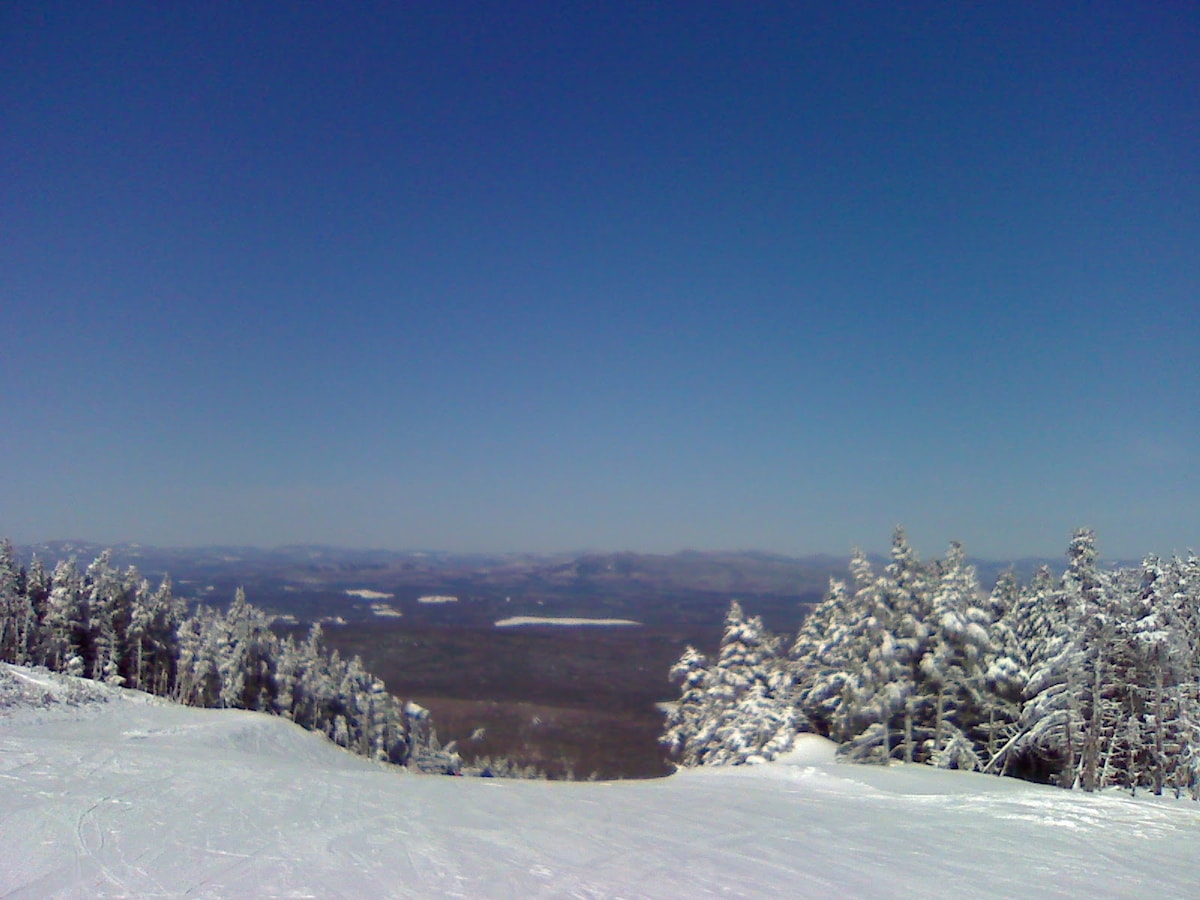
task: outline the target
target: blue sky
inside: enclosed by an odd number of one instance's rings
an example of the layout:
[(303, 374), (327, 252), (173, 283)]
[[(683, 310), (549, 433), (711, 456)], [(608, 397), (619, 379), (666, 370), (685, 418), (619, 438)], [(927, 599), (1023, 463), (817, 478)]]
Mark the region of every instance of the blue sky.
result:
[(1096, 527), (1102, 553), (1115, 557), (1200, 548), (1200, 375), (1200, 15), (1191, 3), (831, 4), (773, 3), (499, 4), (6, 4), (0, 18), (0, 284), (0, 531), (21, 542), (60, 537), (167, 544), (311, 542), (456, 550), (753, 548), (791, 553), (884, 548), (899, 522), (928, 556), (956, 537), (981, 557), (1061, 553), (1074, 526)]

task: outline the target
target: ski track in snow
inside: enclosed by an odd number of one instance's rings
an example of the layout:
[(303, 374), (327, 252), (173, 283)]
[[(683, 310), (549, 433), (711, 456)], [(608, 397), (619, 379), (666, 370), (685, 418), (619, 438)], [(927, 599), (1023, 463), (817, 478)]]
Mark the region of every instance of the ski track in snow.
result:
[(827, 743), (809, 738), (785, 761), (763, 766), (693, 771), (654, 781), (574, 784), (408, 775), (361, 760), (282, 720), (245, 712), (186, 709), (115, 690), (105, 702), (0, 709), (0, 896), (315, 897), (647, 897), (914, 896), (1200, 896), (1200, 879), (1190, 858), (1200, 843), (1200, 805), (1185, 801), (1073, 793), (993, 777), (900, 766), (887, 769), (834, 764)]

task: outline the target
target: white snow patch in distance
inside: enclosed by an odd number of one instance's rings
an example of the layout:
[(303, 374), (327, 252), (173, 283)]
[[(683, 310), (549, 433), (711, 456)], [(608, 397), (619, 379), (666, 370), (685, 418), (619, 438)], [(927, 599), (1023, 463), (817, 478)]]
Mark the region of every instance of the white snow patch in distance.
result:
[(347, 595), (357, 597), (366, 600), (384, 600), (394, 598), (395, 594), (381, 592), (369, 589), (348, 589), (343, 592)]
[(531, 625), (588, 626), (637, 626), (643, 624), (634, 620), (614, 618), (547, 617), (531, 616), (516, 616), (499, 620), (494, 623), (495, 627), (511, 627)]

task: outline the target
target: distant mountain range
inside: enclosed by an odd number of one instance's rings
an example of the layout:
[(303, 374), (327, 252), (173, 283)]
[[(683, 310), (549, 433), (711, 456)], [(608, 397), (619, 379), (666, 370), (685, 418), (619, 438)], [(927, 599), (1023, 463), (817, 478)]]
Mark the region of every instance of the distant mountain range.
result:
[[(108, 548), (117, 566), (133, 566), (153, 581), (170, 573), (180, 597), (223, 605), (241, 585), (253, 603), (290, 620), (370, 621), (388, 609), (412, 622), (483, 624), (514, 615), (573, 615), (631, 618), (648, 624), (685, 623), (708, 626), (717, 625), (730, 599), (741, 599), (749, 612), (762, 615), (771, 628), (791, 632), (811, 605), (821, 600), (831, 577), (847, 578), (849, 557), (825, 555), (791, 556), (751, 551), (681, 552), (667, 555), (634, 553), (478, 554), (346, 548), (321, 545), (292, 545), (269, 549), (230, 545), (178, 548), (128, 543), (109, 545), (73, 540), (57, 540), (15, 548), (24, 563), (35, 554), (48, 565), (73, 555), (82, 567)], [(1062, 559), (1032, 558), (1013, 561), (975, 560), (982, 585), (989, 589), (999, 574), (1010, 567), (1025, 580), (1043, 563), (1058, 571), (1064, 566)], [(432, 595), (458, 597), (462, 603), (422, 604), (418, 599)], [(885, 564), (883, 557), (875, 557), (877, 568)]]

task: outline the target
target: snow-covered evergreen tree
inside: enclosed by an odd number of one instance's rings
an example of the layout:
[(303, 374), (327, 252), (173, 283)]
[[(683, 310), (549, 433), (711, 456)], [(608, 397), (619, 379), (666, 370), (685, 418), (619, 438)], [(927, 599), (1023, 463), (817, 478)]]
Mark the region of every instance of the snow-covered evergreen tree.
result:
[(829, 589), (823, 601), (811, 612), (802, 625), (791, 652), (796, 682), (795, 693), (797, 705), (805, 716), (809, 729), (823, 735), (833, 737), (842, 731), (842, 713), (852, 667), (857, 660), (853, 645), (853, 624), (858, 618), (857, 608), (844, 580), (831, 579)]
[(266, 615), (248, 602), (240, 588), (226, 613), (202, 606), (186, 617), (184, 604), (174, 597), (169, 576), (154, 591), (132, 566), (123, 573), (113, 566), (111, 552), (105, 551), (81, 574), (72, 558), (59, 563), (50, 578), (36, 558), (27, 573), (17, 566), (11, 542), (0, 541), (0, 659), (21, 664), (40, 663), (59, 671), (149, 691), (189, 705), (241, 708), (286, 715), (305, 727), (323, 732), (344, 747), (381, 761), (407, 765), (413, 748), (403, 707), (380, 680), (365, 670), (358, 656), (344, 662), (337, 652), (326, 654), (316, 625), (303, 645), (278, 640)]
[(918, 690), (925, 713), (932, 711), (931, 733), (923, 748), (922, 758), (942, 767), (977, 769), (982, 765), (975, 743), (975, 727), (982, 721), (988, 689), (986, 673), (994, 653), (989, 614), (981, 600), (981, 593), (974, 567), (967, 564), (962, 544), (954, 542), (940, 568), (940, 576), (932, 592), (930, 638), (920, 664)]
[(866, 556), (856, 550), (850, 564), (854, 593), (835, 579), (825, 601), (813, 612), (818, 626), (804, 625), (792, 651), (797, 671), (797, 706), (810, 728), (843, 744), (842, 755), (854, 761), (887, 762), (898, 747), (906, 759), (913, 759), (914, 723), (919, 716), (917, 689), (920, 662), (928, 641), (928, 576), (900, 527), (894, 532), (891, 559), (882, 576), (877, 576)]
[(930, 642), (933, 636), (931, 586), (937, 575), (936, 566), (924, 566), (911, 545), (903, 528), (898, 526), (893, 533), (891, 557), (880, 583), (880, 593), (884, 603), (880, 617), (890, 622), (894, 641), (888, 648), (887, 668), (880, 668), (875, 675), (879, 681), (890, 684), (888, 718), (879, 720), (883, 730), (883, 752), (880, 758), (884, 762), (893, 755), (891, 732), (894, 725), (900, 732), (899, 740), (905, 761), (912, 762), (927, 755), (917, 744), (914, 733), (927, 710), (922, 696), (923, 666), (930, 653)]
[(27, 592), (24, 575), (16, 563), (14, 548), (9, 540), (0, 541), (0, 659), (11, 660), (20, 664), (29, 664), (38, 644), (38, 618)]
[(47, 573), (41, 560), (34, 556), (25, 574), (24, 581), (25, 597), (34, 616), (34, 627), (29, 636), (28, 657), (30, 663), (46, 664), (48, 632), (46, 622), (50, 591), (50, 577)]
[(876, 576), (866, 556), (856, 552), (850, 566), (855, 588), (852, 617), (843, 635), (843, 648), (849, 661), (840, 704), (833, 722), (835, 738), (843, 742), (840, 752), (843, 757), (858, 762), (887, 762), (897, 736), (893, 720), (905, 710), (912, 694), (911, 657), (897, 642), (899, 621), (893, 604), (895, 583)]
[(680, 684), (680, 697), (667, 711), (665, 731), (660, 741), (667, 746), (671, 755), (686, 767), (698, 764), (696, 749), (691, 743), (693, 736), (699, 733), (707, 708), (706, 686), (709, 678), (709, 666), (707, 658), (694, 647), (689, 645), (668, 673), (671, 681)]
[(278, 655), (278, 640), (270, 629), (268, 617), (260, 610), (248, 603), (243, 588), (238, 588), (233, 602), (224, 616), (223, 630), (226, 643), (219, 665), (222, 682), (220, 698), (222, 705), (261, 711), (272, 711), (277, 690), (275, 680), (275, 661)]
[[(669, 726), (667, 739), (683, 765), (712, 765), (737, 764), (770, 760), (790, 747), (796, 731), (794, 709), (791, 700), (792, 678), (790, 668), (780, 653), (781, 641), (766, 629), (760, 617), (746, 617), (737, 601), (732, 602), (725, 621), (725, 629), (717, 662), (706, 670), (699, 655), (690, 647), (675, 669), (685, 677), (683, 692), (690, 700)], [(692, 701), (692, 695), (699, 688), (702, 692)]]
[(1074, 534), (1068, 552), (1068, 567), (1058, 588), (1041, 601), (1049, 604), (1042, 617), (1044, 623), (1034, 644), (1031, 676), (1021, 719), (1022, 735), (1015, 748), (1018, 752), (1035, 755), (1049, 768), (1059, 771), (1058, 780), (1064, 786), (1080, 786), (1089, 791), (1099, 787), (1101, 751), (1116, 724), (1111, 694), (1107, 688), (1115, 619), (1110, 594), (1106, 592), (1098, 566), (1093, 533), (1083, 528)]
[(983, 694), (979, 721), (976, 727), (980, 733), (985, 769), (991, 772), (999, 762), (999, 752), (1016, 733), (1024, 690), (1029, 678), (1027, 653), (1019, 638), (1012, 617), (1020, 602), (1021, 590), (1013, 571), (1009, 570), (1000, 576), (988, 599), (988, 611), (993, 618), (989, 628), (991, 648), (984, 674), (986, 689)]
[[(1107, 756), (1100, 784), (1120, 783), (1134, 790), (1143, 786), (1160, 795), (1166, 788), (1195, 792), (1198, 788), (1194, 764), (1197, 753), (1197, 724), (1200, 720), (1194, 652), (1197, 635), (1190, 630), (1189, 609), (1195, 605), (1195, 588), (1187, 575), (1187, 564), (1178, 559), (1164, 560), (1148, 556), (1139, 572), (1123, 573), (1125, 605), (1116, 626), (1112, 659), (1117, 725), (1124, 724)], [(1115, 756), (1118, 763), (1106, 764), (1109, 756)]]
[(178, 674), (174, 696), (177, 701), (191, 706), (214, 707), (220, 704), (222, 683), (221, 667), (224, 621), (217, 611), (202, 605), (181, 623), (178, 638), (179, 653)]
[(47, 602), (46, 629), (46, 645), (47, 664), (54, 670), (82, 677), (85, 673), (85, 661), (90, 653), (89, 617), (85, 599), (83, 578), (76, 566), (74, 557), (57, 563), (51, 577), (51, 587)]
[(164, 696), (170, 695), (173, 691), (178, 677), (179, 643), (179, 629), (185, 615), (185, 605), (174, 597), (170, 576), (165, 576), (159, 587), (152, 591), (146, 581), (140, 581), (135, 592), (130, 617), (129, 630), (132, 658), (131, 663), (132, 673), (130, 686)]
[(88, 677), (117, 686), (125, 684), (129, 649), (127, 645), (128, 626), (132, 607), (132, 595), (139, 580), (135, 570), (122, 574), (111, 565), (111, 551), (105, 550), (88, 568), (86, 574), (87, 607), (89, 612), (90, 654), (84, 656), (85, 673)]
[(1080, 597), (1062, 586), (1048, 589), (1045, 578), (1035, 579), (1033, 594), (1024, 605), (1029, 609), (1034, 623), (1027, 630), (1030, 664), (1030, 679), (1026, 686), (1018, 740), (1005, 750), (1025, 758), (1024, 768), (1036, 771), (1059, 772), (1065, 786), (1074, 785), (1084, 723), (1082, 701), (1084, 678), (1080, 627), (1083, 616)]

